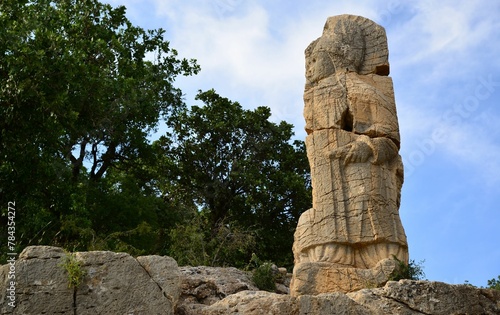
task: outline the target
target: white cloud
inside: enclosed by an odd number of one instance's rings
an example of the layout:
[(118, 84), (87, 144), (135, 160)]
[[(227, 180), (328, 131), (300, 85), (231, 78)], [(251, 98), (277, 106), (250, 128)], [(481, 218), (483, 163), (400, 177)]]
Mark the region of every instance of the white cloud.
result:
[(496, 33), (499, 25), (497, 17), (493, 12), (498, 11), (498, 4), (478, 1), (442, 1), (438, 2), (427, 0), (412, 3), (410, 10), (414, 12), (413, 17), (407, 22), (402, 24), (394, 34), (393, 39), (398, 47), (404, 48), (406, 57), (403, 61), (410, 66), (427, 62), (430, 60), (445, 63), (449, 60), (450, 55), (460, 53), (469, 53), (480, 45), (489, 44), (489, 38)]
[[(269, 4), (258, 1), (219, 0), (209, 4), (203, 1), (156, 0), (157, 15), (165, 16), (169, 21), (172, 45), (183, 55), (196, 58), (203, 69), (195, 81), (201, 85), (196, 88), (214, 88), (224, 96), (236, 101), (241, 101), (243, 106), (254, 108), (262, 105), (271, 107), (275, 120), (287, 120), (295, 125), (297, 136), (303, 139), (302, 97), (304, 78), (304, 57), (303, 52), (310, 42), (321, 35), (323, 26), (328, 16), (347, 12), (362, 15), (375, 15), (375, 11), (363, 4), (354, 5), (347, 1), (326, 4), (320, 0), (307, 3), (296, 1)], [(292, 17), (285, 13), (293, 10), (301, 13)]]
[(468, 182), (479, 181), (488, 185), (498, 184), (500, 180), (500, 164), (497, 159), (500, 154), (500, 136), (497, 130), (500, 122), (500, 115), (494, 110), (495, 102), (490, 99), (481, 102), (472, 110), (468, 110), (465, 102), (458, 103), (444, 111), (432, 110), (421, 108), (406, 108), (403, 115), (399, 115), (403, 139), (402, 155), (405, 161), (405, 166), (410, 172), (424, 164), (427, 160), (436, 158), (441, 159), (460, 168), (465, 174), (469, 174)]
[[(495, 185), (499, 183), (500, 179), (500, 166), (498, 158), (500, 155), (500, 143), (490, 134), (490, 130), (496, 130), (498, 125), (492, 126), (487, 126), (487, 120), (492, 118), (480, 115), (447, 130), (448, 135), (447, 140), (442, 144), (442, 148), (451, 156), (450, 160), (464, 168), (468, 172), (472, 173), (475, 177), (480, 179), (485, 183), (489, 185)], [(498, 123), (498, 117), (494, 118)], [(476, 127), (481, 125), (481, 128)]]
[[(474, 64), (474, 56), (482, 45), (489, 44), (489, 39), (497, 28), (496, 16), (491, 13), (492, 5), (479, 6), (476, 2), (429, 1), (407, 2), (394, 1), (376, 6), (368, 1), (353, 2), (343, 1), (332, 2), (312, 1), (306, 4), (294, 1), (269, 4), (259, 1), (225, 0), (207, 1), (154, 0), (156, 9), (153, 14), (164, 19), (170, 41), (183, 57), (196, 58), (203, 69), (198, 76), (179, 80), (181, 87), (187, 94), (189, 103), (197, 89), (214, 88), (222, 95), (251, 108), (263, 105), (271, 107), (275, 120), (285, 120), (294, 124), (298, 138), (303, 138), (302, 97), (304, 78), (304, 49), (313, 40), (321, 35), (323, 25), (329, 15), (348, 13), (366, 16), (382, 23), (387, 23), (393, 68), (397, 76), (395, 84), (400, 122), (403, 138), (403, 148), (409, 153), (419, 149), (419, 145), (432, 137), (432, 133), (439, 125), (449, 136), (449, 141), (437, 149), (454, 159), (473, 165), (482, 165), (481, 155), (489, 148), (491, 153), (495, 143), (486, 133), (480, 141), (468, 138), (474, 145), (464, 146), (460, 140), (471, 134), (478, 134), (479, 125), (465, 123), (466, 129), (443, 125), (442, 119), (454, 99), (461, 99), (460, 94), (453, 95), (442, 101), (443, 91), (435, 92), (435, 85), (447, 87), (451, 71), (451, 79), (469, 75)], [(469, 93), (460, 84), (448, 93)], [(132, 7), (137, 7), (137, 0), (128, 0)], [(402, 69), (411, 69), (411, 73), (402, 73)], [(496, 167), (492, 161), (490, 169)], [(293, 10), (298, 13), (290, 15)]]
[[(500, 80), (497, 74), (499, 63), (496, 57), (500, 51), (500, 44), (497, 31), (500, 27), (497, 17), (500, 8), (500, 4), (483, 1), (447, 1), (422, 1), (405, 3), (406, 20), (393, 18), (388, 26), (392, 70), (395, 81), (398, 111), (403, 138), (403, 153), (407, 160), (412, 153), (415, 158), (424, 151), (425, 160), (439, 151), (439, 158), (461, 167), (465, 174), (471, 176), (466, 182), (479, 180), (489, 184), (498, 183), (500, 176), (500, 165), (496, 157), (500, 152), (500, 139), (492, 135), (498, 126), (484, 121), (485, 109), (490, 108), (488, 117), (494, 120), (500, 117), (494, 98), (499, 95), (495, 89), (487, 99), (475, 97), (480, 78), (491, 76), (496, 83)], [(441, 143), (436, 143), (432, 153), (426, 155), (424, 146), (429, 143), (435, 130), (443, 131), (447, 139)], [(472, 97), (479, 101), (479, 106), (462, 114), (464, 104)]]

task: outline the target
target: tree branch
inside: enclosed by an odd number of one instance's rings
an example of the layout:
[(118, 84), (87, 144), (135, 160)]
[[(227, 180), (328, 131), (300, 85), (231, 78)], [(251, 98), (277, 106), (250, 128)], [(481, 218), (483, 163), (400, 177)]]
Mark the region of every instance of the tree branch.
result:
[(78, 158), (77, 158), (71, 153), (69, 158), (72, 164), (72, 177), (75, 181), (78, 177), (82, 166), (86, 151), (86, 147), (88, 143), (88, 139), (84, 139), (80, 144), (80, 150)]
[[(98, 171), (95, 174), (95, 170), (93, 167), (93, 172), (91, 172), (91, 177), (93, 180), (97, 180), (101, 178), (107, 170), (112, 164), (113, 161), (116, 157), (116, 151), (117, 145), (115, 142), (111, 142), (107, 150), (102, 156), (101, 160), (102, 164)], [(97, 166), (96, 163), (94, 166), (98, 167)]]
[(95, 176), (95, 172), (97, 168), (97, 165), (99, 161), (97, 159), (97, 153), (98, 147), (97, 143), (93, 143), (92, 145), (92, 149), (91, 153), (93, 160), (92, 169), (91, 167), (90, 176), (92, 178), (96, 177)]

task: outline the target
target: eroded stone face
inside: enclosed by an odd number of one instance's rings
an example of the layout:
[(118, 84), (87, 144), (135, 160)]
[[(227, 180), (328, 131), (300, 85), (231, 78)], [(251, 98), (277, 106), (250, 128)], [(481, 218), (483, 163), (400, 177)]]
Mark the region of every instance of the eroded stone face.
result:
[[(335, 290), (347, 292), (364, 287), (375, 278), (377, 285), (383, 284), (384, 278), (391, 272), (380, 273), (380, 262), (394, 256), (403, 261), (408, 261), (408, 249), (406, 236), (399, 217), (400, 194), (403, 181), (403, 167), (399, 153), (400, 137), (392, 81), (387, 75), (389, 71), (387, 43), (384, 29), (368, 19), (350, 15), (343, 15), (328, 18), (322, 36), (310, 44), (306, 51), (306, 83), (304, 95), (304, 114), (307, 134), (306, 143), (313, 188), (313, 207), (301, 215), (295, 234), (294, 250), (295, 266), (291, 289), (291, 295), (315, 294), (333, 291), (332, 287), (323, 283), (336, 282)], [(317, 275), (321, 275), (329, 279), (319, 279)]]

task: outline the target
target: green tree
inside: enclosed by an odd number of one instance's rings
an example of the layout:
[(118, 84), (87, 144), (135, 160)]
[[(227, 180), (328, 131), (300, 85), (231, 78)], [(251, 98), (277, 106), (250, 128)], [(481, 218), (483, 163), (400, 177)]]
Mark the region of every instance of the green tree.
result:
[[(126, 189), (116, 188), (122, 184), (132, 186), (130, 177), (120, 176), (118, 172), (126, 172), (139, 162), (144, 165), (153, 155), (147, 136), (158, 127), (159, 120), (184, 109), (181, 91), (173, 86), (176, 76), (196, 74), (199, 69), (194, 60), (181, 59), (164, 38), (165, 30), (145, 30), (132, 24), (125, 16), (125, 6), (115, 8), (95, 0), (2, 0), (0, 4), (0, 125), (1, 132), (0, 151), (0, 202), (5, 205), (14, 199), (19, 210), (17, 219), (18, 233), (24, 244), (86, 245), (103, 228), (98, 220), (110, 216), (108, 207), (97, 207), (98, 202), (106, 203), (108, 195), (116, 201), (118, 192), (130, 192), (131, 188)], [(136, 227), (146, 226), (129, 210), (131, 216), (112, 223), (118, 226), (129, 220), (137, 223)], [(133, 188), (136, 193), (146, 194), (143, 186)], [(107, 192), (114, 190), (114, 195)]]
[[(161, 154), (170, 162), (172, 167), (166, 167), (159, 173), (168, 178), (174, 179), (178, 189), (188, 192), (198, 211), (194, 214), (201, 216), (206, 223), (204, 239), (217, 239), (221, 228), (235, 229), (253, 234), (256, 241), (256, 247), (259, 257), (284, 265), (292, 265), (291, 249), (293, 240), (293, 234), (298, 218), (311, 204), (309, 172), (304, 143), (298, 140), (290, 144), (293, 133), (291, 125), (284, 122), (277, 124), (269, 121), (271, 113), (268, 107), (259, 107), (254, 110), (245, 110), (237, 103), (220, 96), (213, 90), (198, 93), (197, 98), (205, 103), (204, 107), (193, 106), (188, 110), (178, 112), (169, 122), (172, 131), (160, 138), (155, 145)], [(218, 261), (218, 264), (244, 265), (251, 259), (250, 247), (246, 253), (241, 253), (240, 258), (231, 257), (232, 261)]]

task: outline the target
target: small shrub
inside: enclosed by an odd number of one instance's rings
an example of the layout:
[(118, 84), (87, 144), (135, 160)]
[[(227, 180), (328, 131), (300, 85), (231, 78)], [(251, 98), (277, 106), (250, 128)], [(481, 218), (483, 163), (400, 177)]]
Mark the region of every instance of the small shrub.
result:
[(423, 260), (417, 263), (413, 260), (410, 260), (408, 264), (400, 260), (395, 256), (393, 254), (393, 258), (398, 264), (398, 268), (390, 275), (389, 280), (394, 281), (398, 281), (402, 279), (417, 280), (422, 280), (425, 278), (425, 274), (423, 270), (423, 264), (426, 260)]
[(490, 280), (488, 280), (488, 286), (487, 288), (491, 289), (500, 290), (500, 276), (498, 276), (497, 279), (494, 278)]
[(276, 281), (279, 274), (273, 269), (276, 269), (275, 265), (270, 262), (263, 262), (254, 254), (252, 254), (252, 258), (250, 262), (248, 267), (253, 267), (252, 280), (259, 289), (262, 290), (272, 292), (276, 291)]
[(67, 253), (61, 266), (65, 269), (68, 275), (68, 288), (77, 288), (82, 282), (86, 274), (86, 273), (82, 268), (81, 264), (76, 258), (75, 254), (71, 253)]

